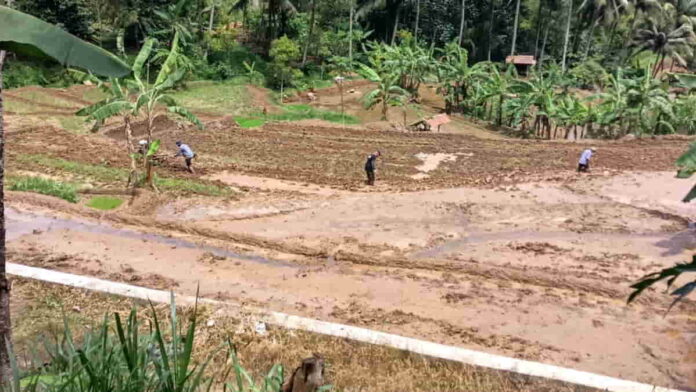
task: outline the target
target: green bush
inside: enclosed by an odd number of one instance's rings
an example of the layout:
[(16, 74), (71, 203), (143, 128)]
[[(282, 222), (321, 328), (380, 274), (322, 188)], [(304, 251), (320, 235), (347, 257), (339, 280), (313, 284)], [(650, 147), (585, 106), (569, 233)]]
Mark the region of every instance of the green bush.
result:
[(49, 179), (38, 177), (28, 177), (22, 177), (10, 179), (10, 190), (32, 192), (58, 197), (75, 204), (78, 200), (76, 188), (72, 185), (59, 182)]
[(3, 70), (3, 82), (5, 88), (15, 88), (32, 85), (56, 87), (66, 87), (73, 84), (77, 81), (71, 73), (64, 68), (55, 64), (38, 61), (32, 61), (14, 60), (7, 62)]

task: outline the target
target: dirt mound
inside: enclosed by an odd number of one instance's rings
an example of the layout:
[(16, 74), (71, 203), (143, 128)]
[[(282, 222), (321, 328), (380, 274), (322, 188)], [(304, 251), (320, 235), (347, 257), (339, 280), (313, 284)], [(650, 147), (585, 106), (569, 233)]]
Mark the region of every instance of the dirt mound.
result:
[[(165, 114), (158, 114), (153, 121), (153, 134), (159, 134), (166, 133), (179, 128), (179, 125)], [(147, 120), (132, 122), (131, 125), (132, 134), (134, 139), (147, 137)], [(101, 132), (106, 136), (118, 140), (126, 140), (125, 129), (125, 125), (119, 125), (117, 126), (109, 128)]]

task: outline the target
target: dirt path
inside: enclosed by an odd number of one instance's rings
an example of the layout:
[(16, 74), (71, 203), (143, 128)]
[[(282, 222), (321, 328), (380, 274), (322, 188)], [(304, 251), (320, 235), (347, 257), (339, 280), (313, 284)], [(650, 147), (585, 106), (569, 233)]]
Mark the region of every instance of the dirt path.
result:
[[(191, 234), (170, 232), (174, 237), (146, 234), (148, 227), (119, 228), (82, 220), (71, 215), (52, 220), (53, 212), (33, 209), (35, 216), (12, 212), (8, 217), (11, 252), (25, 263), (148, 285), (176, 284), (184, 292), (192, 293), (199, 282), (203, 295), (257, 305), (276, 310), (347, 323), (468, 347), (668, 386), (685, 386), (693, 368), (690, 342), (696, 332), (691, 316), (696, 305), (690, 301), (674, 310), (667, 319), (659, 316), (670, 300), (659, 293), (650, 293), (635, 306), (624, 306), (629, 284), (648, 271), (683, 260), (696, 246), (694, 233), (686, 229), (685, 220), (695, 218), (693, 210), (681, 218), (670, 213), (669, 194), (690, 186), (669, 174), (636, 175), (589, 179), (574, 190), (560, 185), (537, 183), (506, 190), (464, 188), (400, 194), (331, 194), (319, 192), (299, 199), (281, 192), (258, 202), (240, 201), (237, 209), (278, 207), (259, 214), (234, 214), (235, 201), (228, 205), (176, 202), (177, 214), (165, 214), (168, 220), (178, 217), (198, 232), (247, 233), (291, 246), (261, 253), (243, 242), (232, 242)], [(599, 191), (610, 188), (614, 198), (635, 196), (638, 189), (669, 189), (668, 193), (644, 193), (645, 207), (607, 200)], [(316, 249), (323, 257), (295, 254), (292, 247)], [(287, 192), (286, 183), (268, 180), (265, 186)], [(29, 206), (14, 203), (21, 213)]]

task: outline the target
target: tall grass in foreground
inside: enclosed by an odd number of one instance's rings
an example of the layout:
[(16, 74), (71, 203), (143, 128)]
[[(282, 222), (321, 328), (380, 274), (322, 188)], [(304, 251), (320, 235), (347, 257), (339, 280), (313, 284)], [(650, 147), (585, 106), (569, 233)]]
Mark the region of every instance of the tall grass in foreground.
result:
[(147, 323), (143, 324), (134, 308), (125, 321), (115, 312), (112, 323), (107, 315), (99, 327), (87, 332), (78, 344), (68, 324), (64, 322), (64, 335), (60, 341), (45, 345), (46, 354), (50, 357), (50, 363), (38, 369), (26, 371), (23, 376), (17, 364), (13, 362), (14, 379), (12, 385), (5, 388), (4, 392), (157, 392), (186, 392), (220, 390), (235, 392), (278, 392), (285, 378), (282, 365), (274, 365), (265, 377), (257, 383), (240, 364), (234, 346), (229, 342), (221, 344), (218, 351), (227, 350), (228, 359), (225, 365), (215, 369), (208, 368), (214, 354), (201, 361), (194, 360), (195, 336), (197, 321), (197, 311), (195, 307), (187, 326), (179, 320), (173, 294), (172, 293), (169, 321), (160, 320), (153, 305)]
[(78, 200), (77, 189), (72, 185), (49, 179), (38, 177), (24, 176), (22, 177), (14, 177), (7, 180), (10, 184), (10, 190), (32, 192), (58, 197), (72, 203), (76, 203)]

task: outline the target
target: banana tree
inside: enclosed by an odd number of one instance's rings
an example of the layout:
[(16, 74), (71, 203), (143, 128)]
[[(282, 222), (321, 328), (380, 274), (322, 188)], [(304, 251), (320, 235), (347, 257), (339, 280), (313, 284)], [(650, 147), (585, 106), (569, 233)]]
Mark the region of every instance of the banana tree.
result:
[(372, 82), (378, 84), (375, 89), (365, 94), (363, 98), (364, 105), (367, 109), (371, 109), (381, 103), (382, 120), (387, 120), (388, 110), (390, 106), (400, 106), (404, 105), (410, 94), (398, 85), (399, 75), (392, 73), (387, 70), (378, 71), (363, 64), (357, 64), (361, 67), (359, 71), (362, 76)]
[[(130, 73), (129, 67), (115, 56), (96, 46), (83, 41), (59, 28), (34, 17), (0, 5), (0, 386), (5, 387), (12, 379), (12, 374), (8, 349), (11, 345), (11, 328), (9, 303), (10, 297), (10, 288), (6, 276), (6, 270), (4, 202), (4, 133), (2, 68), (8, 51), (19, 53), (29, 56), (54, 59), (65, 66), (82, 68), (102, 76), (120, 77)], [(18, 386), (19, 380), (15, 380)]]
[(508, 68), (508, 72), (501, 73), (497, 66), (491, 65), (488, 69), (488, 74), (484, 82), (484, 87), (487, 92), (483, 98), (485, 99), (489, 99), (493, 98), (495, 102), (491, 105), (497, 107), (496, 125), (501, 127), (503, 120), (505, 98), (509, 96), (510, 92), (510, 86), (513, 79), (513, 67)]
[[(153, 144), (154, 120), (159, 108), (163, 106), (171, 113), (182, 117), (202, 129), (203, 125), (198, 118), (186, 109), (178, 105), (172, 97), (167, 94), (185, 74), (186, 69), (177, 67), (178, 45), (178, 34), (175, 33), (173, 42), (168, 56), (158, 74), (154, 83), (150, 84), (144, 77), (144, 67), (151, 55), (155, 41), (151, 38), (147, 39), (140, 51), (133, 64), (133, 79), (111, 79), (106, 91), (111, 95), (106, 99), (77, 111), (77, 115), (86, 116), (97, 123), (102, 123), (110, 117), (119, 116), (123, 118), (128, 152), (131, 157), (131, 169), (128, 180), (128, 186), (135, 186), (137, 177), (136, 158), (133, 144), (131, 128), (131, 120), (143, 113), (145, 117), (148, 146)], [(154, 189), (151, 156), (145, 155), (143, 161), (146, 175), (145, 182)]]
[(445, 94), (446, 105), (449, 113), (452, 108), (467, 110), (461, 105), (467, 100), (470, 93), (472, 83), (484, 75), (484, 63), (478, 63), (471, 66), (468, 63), (468, 53), (465, 49), (461, 48), (457, 42), (449, 42), (441, 52), (441, 57), (437, 69), (437, 74), (441, 92)]
[(667, 90), (659, 80), (653, 78), (650, 73), (650, 70), (646, 68), (643, 73), (643, 76), (635, 79), (627, 79), (626, 83), (627, 87), (626, 93), (628, 108), (626, 112), (630, 114), (633, 120), (631, 123), (640, 134), (652, 131), (656, 132), (662, 129), (667, 129), (669, 133), (673, 133), (674, 130), (669, 120), (673, 120), (674, 117)]
[(510, 88), (511, 92), (521, 95), (527, 95), (533, 103), (535, 117), (534, 126), (535, 132), (541, 137), (551, 138), (551, 121), (556, 109), (554, 102), (557, 98), (556, 88), (558, 76), (555, 74), (551, 74), (544, 76), (540, 74), (536, 74), (529, 80), (517, 80)]

